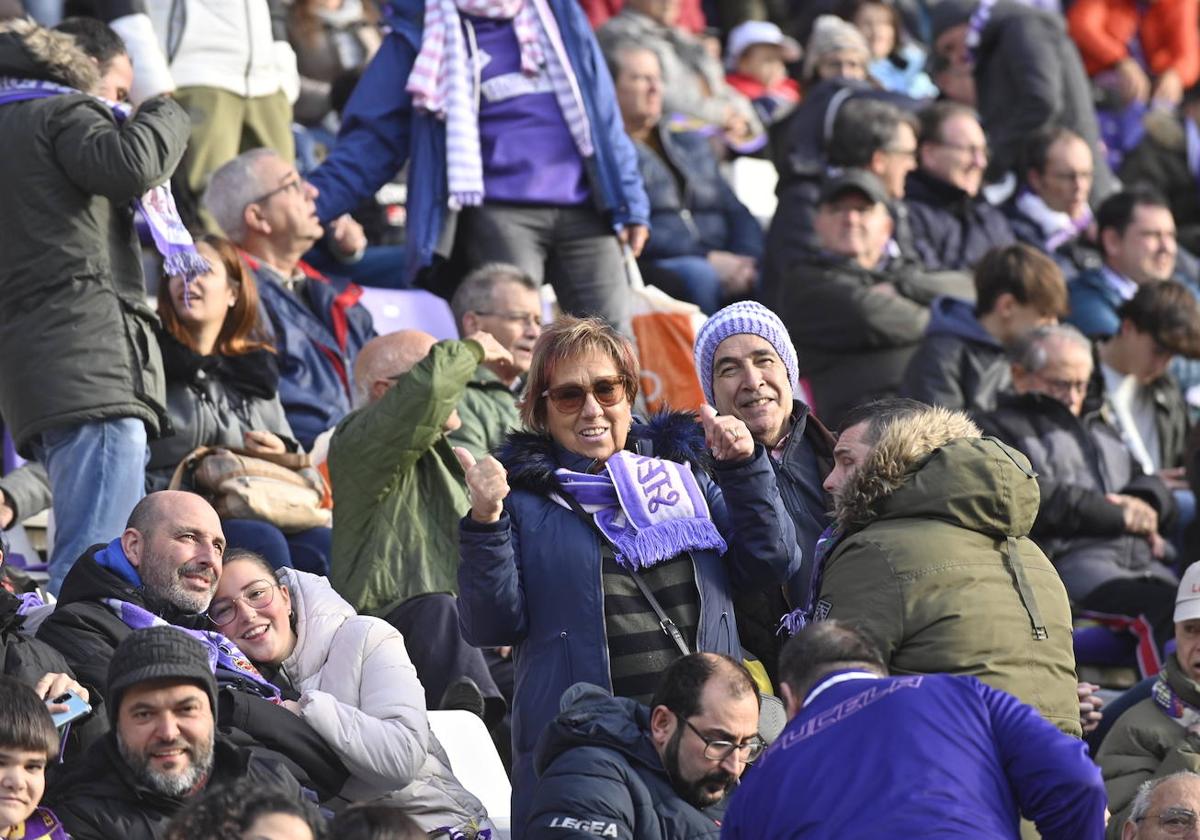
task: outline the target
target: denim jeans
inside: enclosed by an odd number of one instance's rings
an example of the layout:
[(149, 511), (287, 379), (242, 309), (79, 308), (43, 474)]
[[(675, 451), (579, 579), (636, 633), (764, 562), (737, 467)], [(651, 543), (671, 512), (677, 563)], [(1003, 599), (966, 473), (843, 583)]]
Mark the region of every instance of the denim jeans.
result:
[(55, 531), (49, 566), (49, 590), (57, 596), (64, 578), (77, 559), (93, 544), (108, 542), (122, 534), (131, 510), (145, 495), (145, 467), (147, 460), (147, 432), (142, 420), (128, 417), (54, 428), (42, 433), (40, 442), (34, 447), (35, 457), (46, 467), (52, 492)]

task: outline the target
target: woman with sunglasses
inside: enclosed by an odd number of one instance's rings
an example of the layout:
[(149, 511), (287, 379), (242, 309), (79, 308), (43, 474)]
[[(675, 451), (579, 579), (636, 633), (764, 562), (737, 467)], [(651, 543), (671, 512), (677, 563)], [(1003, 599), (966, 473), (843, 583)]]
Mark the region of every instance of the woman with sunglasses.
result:
[[(732, 604), (734, 590), (755, 591), (784, 582), (800, 566), (791, 523), (783, 509), (767, 451), (756, 445), (742, 421), (702, 409), (703, 428), (690, 414), (667, 413), (642, 423), (632, 416), (640, 372), (630, 343), (600, 320), (564, 317), (546, 330), (536, 343), (521, 407), (522, 420), (530, 431), (512, 434), (496, 456), (476, 462), (464, 449), (455, 450), (465, 470), (472, 508), (460, 524), (460, 613), (466, 640), (478, 646), (515, 645), (516, 680), (513, 713), (513, 826), (523, 827), (534, 782), (533, 748), (543, 728), (557, 715), (562, 692), (576, 682), (589, 682), (645, 703), (652, 696), (662, 672), (688, 648), (742, 657)], [(651, 598), (670, 620), (662, 622)]]
[(386, 796), (428, 832), (443, 828), (466, 831), (467, 838), (490, 825), (483, 805), (459, 783), (439, 742), (430, 730), (426, 712), (425, 694), (407, 653), (402, 635), (382, 619), (360, 615), (332, 589), (326, 578), (290, 569), (275, 571), (261, 556), (247, 551), (232, 551), (225, 559), (219, 583), (207, 614), (213, 627), (233, 642), (283, 695), (283, 706), (304, 720), (339, 755), (351, 775), (332, 807)]
[[(150, 442), (150, 458), (147, 468), (147, 491), (165, 490), (179, 462), (199, 446), (238, 447), (252, 452), (277, 453), (299, 450), (278, 395), (279, 372), (275, 353), (261, 321), (258, 291), (252, 276), (245, 271), (234, 245), (218, 236), (207, 235), (198, 239), (196, 246), (212, 270), (185, 285), (182, 277), (171, 277), (160, 284), (157, 304), (162, 326), (159, 335), (167, 381), (167, 404), (171, 433)], [(286, 536), (270, 522), (225, 519), (222, 524), (231, 547), (246, 547), (265, 554), (275, 567), (292, 565), (314, 572), (327, 572), (331, 547), (331, 529), (320, 526)]]

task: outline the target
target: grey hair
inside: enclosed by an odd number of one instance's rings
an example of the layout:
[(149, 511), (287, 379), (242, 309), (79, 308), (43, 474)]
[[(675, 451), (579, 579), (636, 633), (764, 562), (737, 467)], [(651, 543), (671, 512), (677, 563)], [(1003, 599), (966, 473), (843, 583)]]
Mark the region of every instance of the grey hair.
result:
[(459, 285), (452, 298), (450, 306), (459, 330), (463, 330), (463, 318), (467, 312), (484, 312), (489, 310), (492, 305), (494, 290), (503, 283), (513, 283), (533, 292), (539, 292), (538, 284), (531, 275), (515, 265), (501, 262), (491, 262), (483, 265), (470, 272)]
[(244, 219), (245, 208), (262, 194), (263, 189), (258, 172), (258, 163), (266, 158), (279, 156), (274, 150), (265, 147), (250, 150), (225, 163), (211, 175), (202, 200), (203, 206), (213, 217), (228, 239), (238, 244), (243, 243), (248, 232)]
[(1050, 341), (1057, 339), (1074, 344), (1085, 351), (1090, 359), (1092, 347), (1091, 342), (1076, 328), (1067, 324), (1054, 324), (1035, 327), (1017, 339), (1010, 347), (1008, 353), (1010, 362), (1031, 373), (1039, 372), (1050, 361), (1046, 346)]
[(1149, 811), (1153, 795), (1159, 786), (1169, 781), (1191, 779), (1200, 782), (1200, 773), (1188, 770), (1182, 770), (1160, 778), (1150, 779), (1141, 784), (1133, 801), (1127, 823), (1137, 823), (1143, 820)]
[(604, 51), (604, 55), (609, 72), (615, 84), (618, 80), (625, 56), (629, 54), (640, 52), (648, 53), (654, 56), (658, 62), (661, 74), (662, 60), (658, 53), (652, 48), (643, 43), (631, 38), (623, 38), (608, 46)]

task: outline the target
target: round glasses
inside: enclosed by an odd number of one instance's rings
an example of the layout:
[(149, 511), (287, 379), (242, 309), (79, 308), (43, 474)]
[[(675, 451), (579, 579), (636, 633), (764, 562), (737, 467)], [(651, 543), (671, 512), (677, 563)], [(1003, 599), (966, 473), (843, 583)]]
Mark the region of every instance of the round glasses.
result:
[(592, 394), (602, 407), (611, 407), (626, 398), (626, 383), (624, 377), (609, 377), (595, 380), (588, 386), (571, 384), (550, 388), (542, 392), (541, 396), (549, 398), (555, 409), (564, 414), (575, 414), (581, 410), (588, 395)]
[(754, 762), (766, 748), (766, 743), (757, 737), (743, 743), (736, 743), (721, 739), (711, 739), (707, 737), (685, 718), (675, 712), (674, 714), (698, 737), (705, 743), (704, 758), (713, 761), (723, 761), (731, 754), (735, 752), (739, 753), (739, 759), (744, 763), (749, 764)]
[(233, 621), (237, 613), (237, 606), (238, 602), (244, 602), (253, 609), (263, 609), (271, 604), (279, 584), (273, 584), (265, 580), (260, 580), (252, 583), (244, 589), (242, 595), (231, 599), (222, 599), (215, 601), (211, 604), (207, 614), (211, 622), (217, 626), (224, 626)]

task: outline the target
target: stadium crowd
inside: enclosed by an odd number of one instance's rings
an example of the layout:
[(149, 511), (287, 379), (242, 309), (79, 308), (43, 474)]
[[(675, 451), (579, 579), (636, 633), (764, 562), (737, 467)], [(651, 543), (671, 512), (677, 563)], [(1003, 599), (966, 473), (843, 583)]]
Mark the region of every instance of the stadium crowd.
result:
[(0, 0), (0, 559), (0, 839), (169, 840), (966, 837), (1061, 840), (1200, 838), (1200, 197), (1200, 0)]

